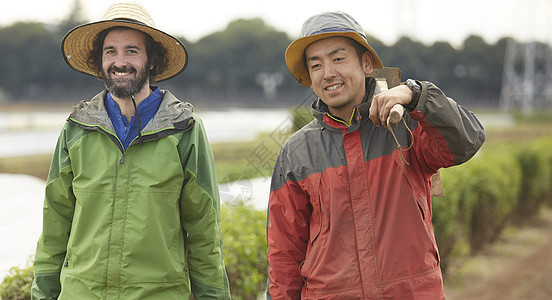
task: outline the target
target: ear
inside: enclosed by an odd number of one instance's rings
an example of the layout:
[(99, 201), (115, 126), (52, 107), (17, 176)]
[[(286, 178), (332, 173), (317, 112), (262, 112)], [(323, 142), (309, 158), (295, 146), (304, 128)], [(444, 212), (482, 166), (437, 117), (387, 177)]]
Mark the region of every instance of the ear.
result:
[(363, 69), (365, 75), (369, 75), (371, 74), (373, 70), (372, 57), (371, 53), (369, 51), (365, 51), (361, 58), (361, 65)]

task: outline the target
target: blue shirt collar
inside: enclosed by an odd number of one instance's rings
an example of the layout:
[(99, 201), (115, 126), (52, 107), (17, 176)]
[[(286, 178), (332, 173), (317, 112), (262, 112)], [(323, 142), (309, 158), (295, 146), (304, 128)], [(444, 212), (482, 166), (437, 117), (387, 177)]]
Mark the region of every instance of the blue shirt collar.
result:
[[(126, 116), (122, 115), (119, 106), (112, 97), (110, 93), (107, 93), (104, 103), (108, 114), (113, 125), (118, 138), (126, 149), (130, 144), (138, 135), (138, 125), (136, 120), (136, 116), (132, 116), (130, 122), (127, 120)], [(146, 125), (154, 116), (158, 110), (162, 100), (162, 94), (159, 88), (152, 86), (153, 92), (137, 106), (137, 113), (141, 122), (142, 130)]]

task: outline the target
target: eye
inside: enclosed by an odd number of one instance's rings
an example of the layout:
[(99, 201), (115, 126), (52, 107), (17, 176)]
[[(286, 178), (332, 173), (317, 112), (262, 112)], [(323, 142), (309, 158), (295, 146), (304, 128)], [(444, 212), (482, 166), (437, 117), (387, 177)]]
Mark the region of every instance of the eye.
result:
[(334, 61), (339, 62), (345, 60), (345, 57), (336, 57), (334, 60)]
[(316, 69), (321, 67), (321, 64), (312, 64), (310, 67), (310, 69)]

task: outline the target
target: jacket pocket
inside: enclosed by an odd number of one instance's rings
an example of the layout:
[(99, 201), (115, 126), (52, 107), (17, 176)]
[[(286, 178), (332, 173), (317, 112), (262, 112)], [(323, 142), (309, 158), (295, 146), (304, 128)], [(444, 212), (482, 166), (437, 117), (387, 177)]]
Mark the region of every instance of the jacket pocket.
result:
[(320, 200), (320, 176), (316, 176), (311, 188), (311, 192), (309, 194), (309, 199), (312, 209), (311, 216), (309, 222), (310, 222), (309, 227), (309, 240), (310, 244), (314, 244), (316, 240), (320, 234), (321, 230), (322, 230), (323, 218)]
[(323, 219), (320, 198), (320, 174), (314, 174), (316, 175), (311, 175), (313, 180), (308, 183), (311, 186), (305, 187), (309, 192), (309, 200), (312, 210), (309, 222), (309, 241), (307, 245), (306, 255), (304, 261), (300, 263), (299, 270), (302, 278), (306, 281), (308, 274), (311, 274), (313, 268), (316, 264), (316, 259), (318, 255), (319, 246), (315, 246), (323, 228)]

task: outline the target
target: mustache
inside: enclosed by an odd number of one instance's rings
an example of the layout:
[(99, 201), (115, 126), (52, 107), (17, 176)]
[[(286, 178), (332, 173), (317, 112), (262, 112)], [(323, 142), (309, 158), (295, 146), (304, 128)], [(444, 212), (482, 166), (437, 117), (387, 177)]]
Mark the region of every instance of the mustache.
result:
[(134, 67), (130, 66), (125, 66), (120, 68), (115, 66), (110, 66), (108, 70), (109, 73), (116, 72), (131, 72), (136, 73), (136, 69)]

